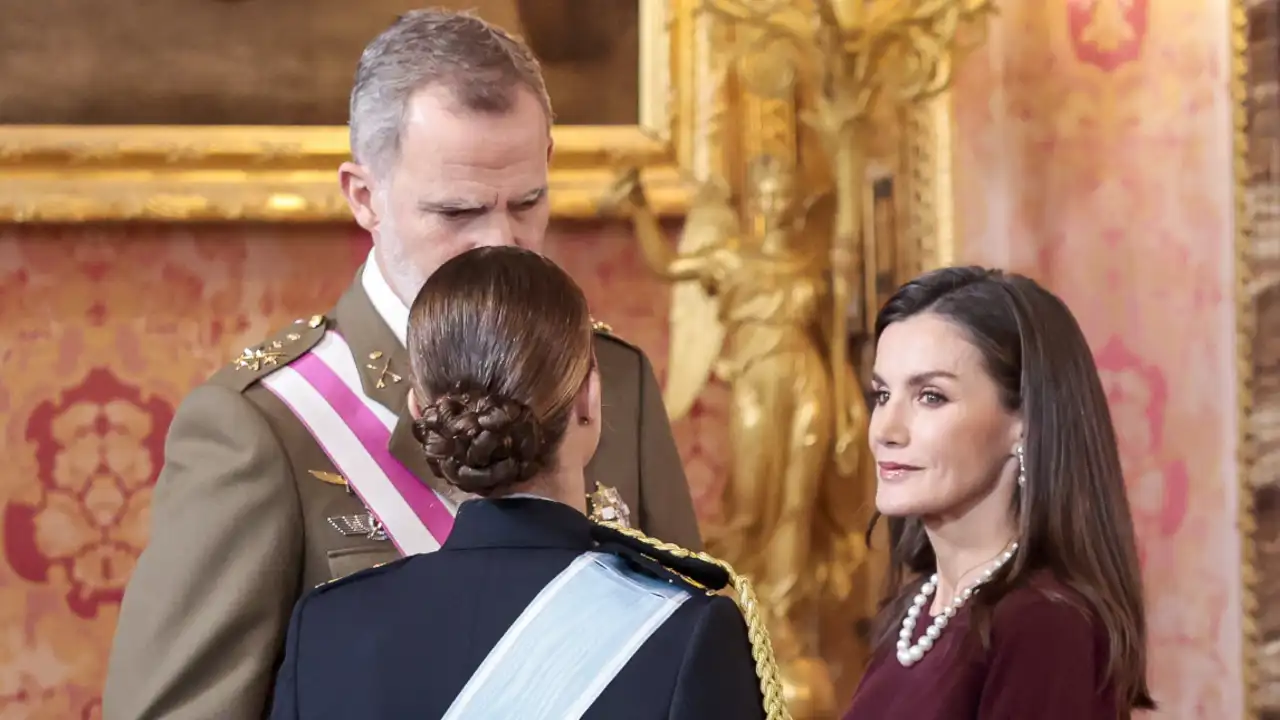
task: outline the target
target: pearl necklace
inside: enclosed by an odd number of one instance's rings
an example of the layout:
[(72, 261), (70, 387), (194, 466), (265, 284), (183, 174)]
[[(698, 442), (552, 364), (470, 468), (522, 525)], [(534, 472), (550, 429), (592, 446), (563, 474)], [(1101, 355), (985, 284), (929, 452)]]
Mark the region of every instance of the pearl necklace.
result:
[(1005, 564), (1012, 558), (1018, 547), (1016, 541), (988, 568), (982, 574), (979, 579), (959, 593), (947, 607), (933, 619), (932, 623), (914, 645), (911, 641), (919, 618), (926, 604), (937, 588), (938, 574), (933, 574), (916, 595), (903, 620), (897, 644), (897, 658), (901, 665), (908, 668), (919, 662), (939, 638), (943, 630), (967, 600)]

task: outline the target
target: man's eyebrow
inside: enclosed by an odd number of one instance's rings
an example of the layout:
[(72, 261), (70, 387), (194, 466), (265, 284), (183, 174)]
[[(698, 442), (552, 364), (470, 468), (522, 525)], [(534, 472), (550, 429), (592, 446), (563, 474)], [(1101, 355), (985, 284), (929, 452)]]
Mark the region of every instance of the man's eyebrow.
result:
[(547, 186), (542, 186), (527, 193), (523, 196), (509, 203), (510, 206), (532, 205), (538, 201), (547, 193)]
[(419, 209), (426, 212), (440, 213), (449, 212), (460, 212), (479, 211), (487, 209), (490, 205), (482, 201), (469, 200), (458, 198), (450, 198), (438, 200), (423, 200), (418, 203)]

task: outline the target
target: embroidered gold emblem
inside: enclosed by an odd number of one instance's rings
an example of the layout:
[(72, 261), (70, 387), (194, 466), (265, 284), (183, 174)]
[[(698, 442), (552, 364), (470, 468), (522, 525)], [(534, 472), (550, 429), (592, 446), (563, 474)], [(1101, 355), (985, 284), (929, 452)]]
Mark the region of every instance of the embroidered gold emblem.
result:
[(375, 362), (379, 360), (383, 360), (380, 367), (376, 364), (372, 363), (367, 363), (366, 368), (378, 373), (375, 383), (375, 387), (379, 389), (383, 389), (387, 387), (388, 379), (392, 385), (401, 381), (403, 377), (389, 370), (389, 366), (391, 358), (388, 356), (384, 358), (384, 354), (380, 351), (374, 351), (369, 354), (369, 359)]
[(348, 481), (339, 474), (315, 470), (310, 470), (309, 473), (313, 476), (322, 481), (331, 484), (343, 486), (348, 485)]
[(630, 528), (630, 511), (618, 492), (615, 488), (597, 483), (596, 490), (587, 495), (591, 509), (590, 518), (597, 522), (607, 522)]
[(243, 370), (258, 371), (265, 367), (276, 366), (286, 353), (276, 350), (269, 350), (262, 348), (246, 348), (241, 355), (235, 362), (235, 370)]
[(609, 334), (613, 334), (612, 327), (606, 323), (592, 319), (591, 322), (593, 331)]

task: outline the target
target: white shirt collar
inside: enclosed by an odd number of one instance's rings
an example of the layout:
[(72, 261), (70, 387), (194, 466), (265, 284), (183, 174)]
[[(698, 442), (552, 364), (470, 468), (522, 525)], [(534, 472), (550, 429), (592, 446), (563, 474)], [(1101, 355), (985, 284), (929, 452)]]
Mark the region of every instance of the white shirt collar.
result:
[(391, 329), (403, 347), (407, 345), (407, 326), (409, 319), (409, 309), (394, 292), (382, 273), (371, 250), (363, 269), (361, 280), (364, 289), (377, 313)]
[(533, 499), (557, 502), (551, 498), (531, 493), (523, 492), (518, 492), (501, 496), (499, 499)]

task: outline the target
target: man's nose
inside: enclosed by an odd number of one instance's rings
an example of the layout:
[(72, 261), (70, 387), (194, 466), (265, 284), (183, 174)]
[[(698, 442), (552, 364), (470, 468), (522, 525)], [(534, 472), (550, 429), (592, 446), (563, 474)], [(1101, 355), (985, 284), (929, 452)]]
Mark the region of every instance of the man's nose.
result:
[(491, 214), (488, 222), (477, 240), (477, 247), (496, 246), (509, 246), (517, 244), (517, 226), (514, 218), (508, 212), (496, 212)]

